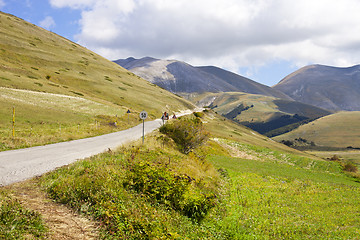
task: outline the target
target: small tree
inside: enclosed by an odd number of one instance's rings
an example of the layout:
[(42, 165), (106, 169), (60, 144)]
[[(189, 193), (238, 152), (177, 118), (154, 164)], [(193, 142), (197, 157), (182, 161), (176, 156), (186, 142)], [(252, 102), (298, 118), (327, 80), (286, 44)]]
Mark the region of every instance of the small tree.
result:
[(168, 123), (164, 125), (160, 128), (160, 132), (167, 135), (174, 140), (181, 152), (187, 154), (200, 145), (207, 141), (209, 137), (209, 133), (205, 130), (201, 121), (199, 118), (181, 118), (174, 121)]

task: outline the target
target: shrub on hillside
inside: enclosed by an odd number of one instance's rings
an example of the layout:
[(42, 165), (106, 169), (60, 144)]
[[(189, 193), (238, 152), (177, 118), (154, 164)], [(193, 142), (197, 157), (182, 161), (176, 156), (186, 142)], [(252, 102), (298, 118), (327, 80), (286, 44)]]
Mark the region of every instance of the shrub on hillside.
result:
[(139, 161), (131, 164), (131, 167), (123, 184), (126, 189), (130, 189), (143, 194), (148, 200), (154, 204), (159, 203), (165, 205), (168, 209), (172, 209), (179, 212), (193, 220), (200, 222), (215, 205), (216, 195), (212, 190), (196, 186), (199, 182), (199, 181), (185, 174), (183, 175), (176, 174), (165, 166), (155, 165), (148, 162)]
[(202, 112), (194, 112), (193, 115), (198, 118), (203, 118), (204, 117), (204, 113)]
[(282, 140), (281, 143), (287, 146), (289, 146), (289, 147), (294, 145), (294, 142), (290, 140)]
[(208, 140), (209, 136), (208, 132), (206, 132), (204, 128), (200, 119), (198, 118), (192, 119), (194, 118), (181, 118), (177, 120), (164, 125), (160, 128), (160, 132), (169, 136), (177, 145), (180, 151), (187, 154), (197, 147), (199, 146)]
[(354, 173), (358, 171), (358, 170), (357, 166), (350, 162), (348, 162), (344, 164), (343, 169), (344, 171), (348, 172), (352, 172)]
[(159, 166), (150, 164), (150, 163), (141, 161), (131, 165), (131, 167), (128, 172), (126, 179), (124, 183), (124, 188), (131, 189), (144, 194), (149, 198), (149, 200), (163, 204), (174, 209), (178, 209), (181, 201), (183, 200), (183, 194), (187, 189), (189, 184), (192, 180), (190, 177), (186, 176), (177, 175), (170, 171), (164, 166), (160, 165)]

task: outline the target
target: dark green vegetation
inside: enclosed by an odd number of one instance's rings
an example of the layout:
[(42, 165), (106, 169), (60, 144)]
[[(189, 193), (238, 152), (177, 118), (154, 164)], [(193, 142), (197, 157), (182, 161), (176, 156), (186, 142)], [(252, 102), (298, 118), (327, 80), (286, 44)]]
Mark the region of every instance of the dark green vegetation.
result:
[[(0, 150), (31, 146), (86, 137), (111, 132), (137, 125), (138, 113), (146, 108), (150, 119), (160, 118), (162, 111), (174, 112), (194, 108), (191, 103), (144, 80), (114, 63), (96, 54), (81, 46), (51, 32), (45, 30), (14, 16), (0, 12)], [(16, 110), (15, 138), (12, 137), (12, 110), (14, 106)], [(131, 112), (129, 120), (126, 113), (129, 108)], [(118, 118), (116, 128), (114, 122), (114, 118)]]
[[(187, 154), (197, 147), (199, 146), (207, 140), (209, 135), (204, 129), (202, 122), (199, 118), (190, 119), (192, 118), (179, 118), (179, 120), (171, 122), (160, 127), (160, 132), (166, 135), (174, 141), (177, 145), (180, 151)], [(195, 116), (199, 116), (201, 113), (195, 113)], [(167, 138), (163, 140), (168, 141)]]
[(8, 240), (15, 239), (13, 240), (22, 239), (44, 239), (46, 235), (47, 230), (44, 223), (41, 218), (39, 214), (33, 211), (26, 209), (16, 200), (11, 197), (6, 193), (0, 189), (0, 239), (4, 239)]

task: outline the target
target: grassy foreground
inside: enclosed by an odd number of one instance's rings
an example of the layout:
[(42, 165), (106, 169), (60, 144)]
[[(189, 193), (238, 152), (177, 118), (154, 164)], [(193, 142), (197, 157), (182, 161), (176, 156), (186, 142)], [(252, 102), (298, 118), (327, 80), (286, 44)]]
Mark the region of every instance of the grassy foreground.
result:
[(62, 203), (67, 204), (79, 211), (92, 216), (101, 222), (103, 231), (102, 237), (106, 239), (193, 239), (200, 238), (207, 239), (218, 238), (222, 239), (226, 237), (222, 232), (214, 231), (217, 223), (210, 216), (218, 217), (219, 212), (213, 211), (215, 206), (219, 206), (222, 198), (222, 188), (223, 182), (214, 168), (200, 156), (201, 151), (187, 155), (182, 154), (175, 150), (156, 142), (156, 137), (154, 135), (149, 141), (153, 142), (154, 146), (136, 146), (132, 148), (127, 148), (115, 153), (105, 153), (58, 170), (43, 177), (41, 181), (43, 186), (51, 197)]
[(13, 198), (6, 192), (0, 189), (0, 239), (5, 239), (9, 240), (14, 239), (44, 239), (46, 235), (47, 231), (46, 227), (44, 222), (39, 214), (31, 210), (24, 208), (17, 200)]
[(103, 231), (102, 238), (109, 239), (258, 239), (357, 239), (360, 233), (359, 206), (360, 189), (357, 180), (343, 172), (339, 163), (295, 154), (289, 150), (288, 152), (222, 138), (216, 138), (186, 155), (179, 152), (172, 141), (165, 141), (164, 136), (157, 133), (147, 137), (146, 144), (141, 146), (136, 144), (132, 147), (122, 149), (115, 153), (105, 153), (58, 170), (43, 177), (41, 183), (51, 197), (97, 219), (102, 222)]

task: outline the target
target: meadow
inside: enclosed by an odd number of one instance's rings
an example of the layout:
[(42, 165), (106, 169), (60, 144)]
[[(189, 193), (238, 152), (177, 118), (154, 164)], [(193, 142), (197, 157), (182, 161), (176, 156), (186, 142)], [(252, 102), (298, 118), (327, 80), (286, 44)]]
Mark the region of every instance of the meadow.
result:
[[(201, 147), (187, 154), (180, 153), (174, 142), (166, 140), (162, 134), (156, 132), (146, 138), (145, 146), (138, 142), (116, 152), (105, 153), (60, 169), (44, 176), (40, 181), (42, 186), (52, 198), (79, 211), (92, 216), (100, 222), (103, 230), (101, 237), (107, 239), (117, 238), (138, 239), (324, 239), (357, 239), (359, 235), (360, 217), (359, 219), (360, 206), (358, 202), (360, 195), (359, 180), (344, 172), (340, 163), (335, 161), (328, 161), (308, 155), (299, 155), (292, 151), (285, 151), (218, 137), (213, 138)], [(208, 113), (203, 120), (215, 117)], [(225, 126), (230, 128), (231, 124), (226, 121)], [(258, 143), (267, 141), (258, 138)]]

